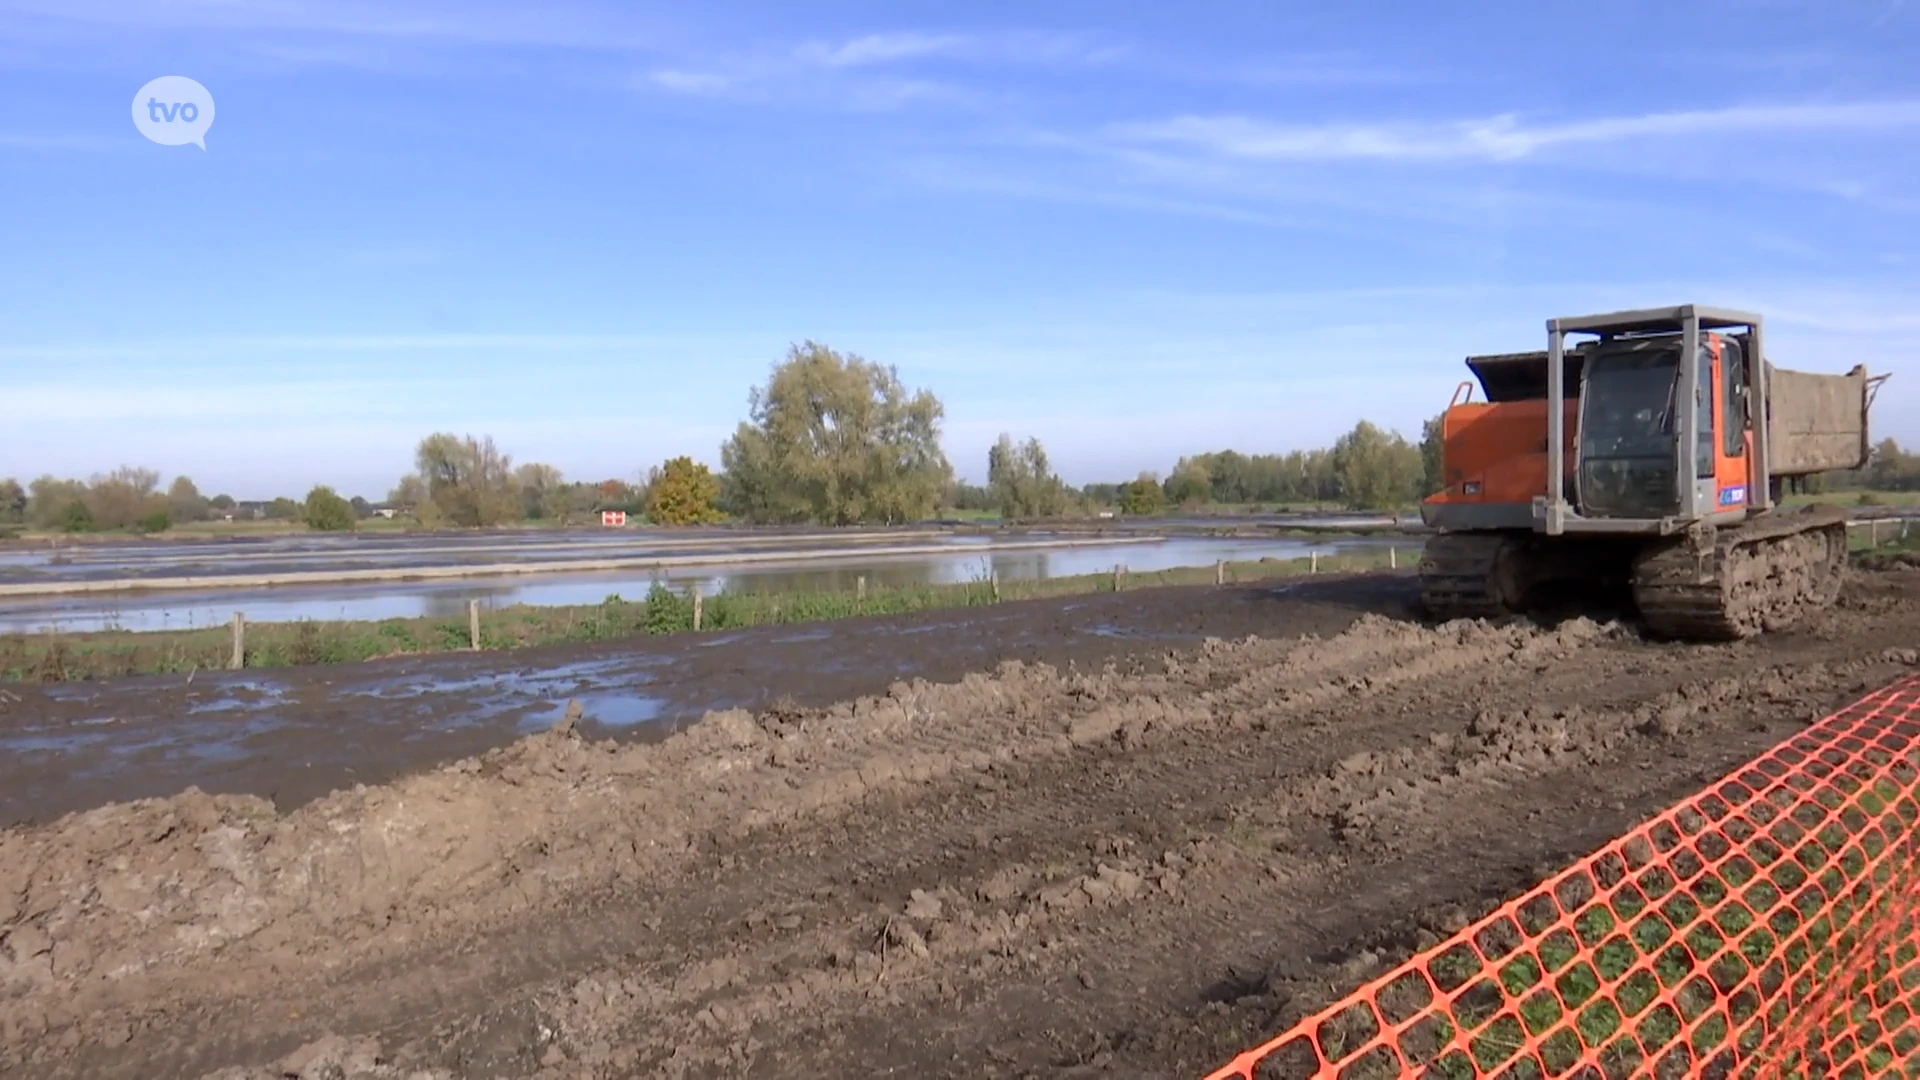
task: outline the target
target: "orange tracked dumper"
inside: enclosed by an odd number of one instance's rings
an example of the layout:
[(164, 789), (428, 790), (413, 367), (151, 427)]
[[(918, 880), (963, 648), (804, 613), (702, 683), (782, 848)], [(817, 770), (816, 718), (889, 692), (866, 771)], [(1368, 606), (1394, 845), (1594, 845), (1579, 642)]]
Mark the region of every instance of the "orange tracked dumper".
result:
[(1629, 590), (1647, 628), (1664, 637), (1726, 641), (1781, 627), (1837, 598), (1847, 559), (1846, 515), (1837, 507), (1782, 508), (1784, 478), (1863, 466), (1870, 451), (1866, 417), (1879, 382), (1860, 367), (1840, 376), (1777, 369), (1763, 358), (1761, 315), (1696, 305), (1549, 320), (1546, 351), (1468, 358), (1485, 400), (1472, 401), (1474, 382), (1462, 382), (1442, 420), (1444, 488), (1423, 502), (1422, 519), (1439, 533), (1429, 541), (1419, 569), (1424, 604), (1439, 618), (1489, 617), (1525, 610), (1549, 590), (1614, 585)]

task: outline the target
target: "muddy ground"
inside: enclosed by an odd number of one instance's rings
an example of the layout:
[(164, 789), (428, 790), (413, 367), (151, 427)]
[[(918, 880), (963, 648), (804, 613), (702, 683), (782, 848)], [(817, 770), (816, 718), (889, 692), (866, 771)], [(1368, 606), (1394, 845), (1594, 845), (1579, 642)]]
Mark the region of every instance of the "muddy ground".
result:
[(1366, 611), (1410, 618), (1411, 595), (1403, 579), (1379, 578), (1098, 594), (995, 606), (593, 645), (565, 645), (472, 655), (442, 654), (315, 668), (161, 675), (91, 684), (0, 684), (0, 827), (38, 821), (117, 800), (175, 794), (193, 785), (211, 793), (257, 794), (286, 810), (356, 782), (371, 784), (496, 748), (554, 723), (571, 699), (584, 705), (583, 731), (591, 737), (654, 741), (720, 708), (764, 708), (778, 701), (818, 707), (882, 692), (900, 677), (949, 682), (1016, 657), (1081, 669), (1124, 658), (1151, 658), (1170, 648), (1279, 630), (1289, 634), (1338, 632)]
[[(1131, 648), (958, 675), (996, 651), (977, 630), (928, 633), (928, 654), (955, 664), (942, 681), (908, 680), (848, 701), (721, 711), (657, 744), (596, 739), (577, 723), (382, 785), (337, 792), (284, 811), (255, 796), (189, 794), (105, 807), (0, 835), (0, 1076), (451, 1077), (1198, 1075), (1365, 976), (1843, 703), (1912, 670), (1920, 654), (1920, 573), (1898, 569), (1857, 575), (1836, 611), (1760, 641), (1724, 646), (1653, 644), (1612, 620), (1429, 627), (1407, 618), (1408, 585), (1391, 577), (1317, 583), (1318, 596), (1236, 590), (1267, 636)], [(1152, 615), (1153, 594), (1116, 597)]]

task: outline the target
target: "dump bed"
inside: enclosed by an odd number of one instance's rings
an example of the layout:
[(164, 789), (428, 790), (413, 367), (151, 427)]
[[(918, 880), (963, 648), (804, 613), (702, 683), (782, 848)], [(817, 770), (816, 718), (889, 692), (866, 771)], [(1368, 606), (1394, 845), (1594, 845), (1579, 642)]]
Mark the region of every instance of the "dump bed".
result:
[(1770, 465), (1774, 476), (1797, 476), (1842, 469), (1855, 469), (1866, 465), (1870, 449), (1867, 422), (1869, 382), (1865, 367), (1859, 365), (1844, 375), (1812, 374), (1780, 368), (1768, 363)]
[[(1546, 398), (1548, 394), (1548, 352), (1540, 350), (1520, 353), (1469, 356), (1465, 362), (1479, 381), (1487, 401), (1495, 403)], [(1580, 393), (1586, 348), (1570, 348), (1563, 354), (1564, 394), (1567, 400), (1577, 399)]]

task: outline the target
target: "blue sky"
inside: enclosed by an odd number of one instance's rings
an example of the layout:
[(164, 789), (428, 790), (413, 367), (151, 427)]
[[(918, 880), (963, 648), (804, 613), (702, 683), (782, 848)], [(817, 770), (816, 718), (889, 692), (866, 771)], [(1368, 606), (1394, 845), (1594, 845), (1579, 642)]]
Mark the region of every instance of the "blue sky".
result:
[[(429, 431), (491, 433), (519, 460), (550, 461), (575, 478), (630, 477), (679, 452), (714, 464), (748, 397), (790, 343), (811, 338), (888, 364), (946, 401), (946, 447), (960, 474), (980, 480), (996, 433), (1040, 436), (1069, 481), (1123, 478), (1208, 448), (1279, 451), (1324, 444), (1364, 415), (1413, 435), (1465, 376), (1465, 354), (1538, 347), (1546, 317), (1692, 300), (1756, 308), (1768, 316), (1776, 364), (1895, 372), (1875, 408), (1876, 433), (1920, 443), (1920, 7), (1896, 0), (1456, 3), (1019, 3), (455, 4), (415, 0), (0, 0), (0, 475), (85, 475), (136, 462), (242, 497), (299, 494), (316, 481), (379, 498)], [(219, 105), (205, 150), (148, 143), (129, 121), (134, 91), (167, 73), (198, 78)]]

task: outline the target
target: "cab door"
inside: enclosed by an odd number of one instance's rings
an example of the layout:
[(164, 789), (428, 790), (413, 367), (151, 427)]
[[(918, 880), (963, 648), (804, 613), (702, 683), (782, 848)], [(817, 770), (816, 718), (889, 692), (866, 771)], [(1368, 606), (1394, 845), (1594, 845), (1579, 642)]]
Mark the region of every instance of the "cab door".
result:
[[(1711, 454), (1714, 489), (1709, 512), (1744, 511), (1751, 501), (1752, 433), (1746, 395), (1746, 358), (1740, 342), (1729, 336), (1715, 333), (1707, 336), (1706, 343), (1711, 351), (1713, 443)], [(1702, 464), (1707, 460), (1707, 447), (1702, 444)]]

